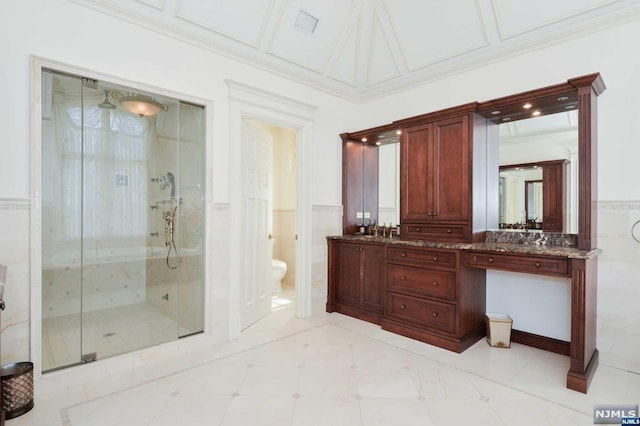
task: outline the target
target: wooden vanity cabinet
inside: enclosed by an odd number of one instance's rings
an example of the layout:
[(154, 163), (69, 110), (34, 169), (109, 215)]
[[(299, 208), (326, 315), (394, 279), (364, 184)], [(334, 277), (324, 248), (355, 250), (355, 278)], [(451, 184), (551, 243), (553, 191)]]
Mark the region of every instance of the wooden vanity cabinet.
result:
[(379, 324), (384, 311), (385, 281), (385, 246), (380, 244), (368, 244), (357, 242), (328, 240), (329, 260), (329, 291), (327, 303), (327, 312), (338, 312), (367, 321)]
[[(459, 242), (480, 241), (484, 239), (486, 226), (477, 226), (481, 231), (474, 235), (474, 222), (481, 209), (474, 209), (474, 200), (484, 199), (487, 185), (486, 167), (473, 167), (474, 155), (479, 158), (486, 154), (486, 146), (474, 147), (474, 126), (486, 127), (486, 120), (476, 120), (475, 115), (465, 110), (476, 106), (472, 104), (458, 108), (454, 111), (441, 111), (436, 116), (430, 115), (409, 119), (402, 123), (401, 150), (400, 166), (401, 170), (400, 200), (401, 234), (404, 238), (418, 240), (445, 241)], [(479, 136), (484, 134), (477, 128)]]
[(383, 329), (456, 352), (462, 352), (485, 335), (484, 321), (485, 303), (485, 274), (476, 270), (464, 267), (460, 262), (460, 252), (456, 250), (421, 248), (387, 247), (387, 290), (385, 315), (381, 324)]

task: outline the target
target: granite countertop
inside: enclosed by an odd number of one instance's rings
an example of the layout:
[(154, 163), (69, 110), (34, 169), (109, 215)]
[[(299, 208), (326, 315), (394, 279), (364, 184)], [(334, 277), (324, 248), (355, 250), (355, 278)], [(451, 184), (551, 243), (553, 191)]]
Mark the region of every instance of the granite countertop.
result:
[(339, 236), (328, 236), (327, 239), (373, 243), (413, 247), (417, 247), (480, 251), (513, 254), (539, 255), (561, 257), (565, 258), (586, 259), (596, 257), (601, 251), (600, 249), (586, 250), (581, 250), (573, 246), (553, 245), (549, 245), (547, 241), (538, 239), (537, 242), (522, 242), (521, 235), (517, 235), (514, 243), (512, 238), (494, 238), (488, 235), (487, 242), (469, 243), (443, 242), (437, 242), (417, 240), (406, 240), (396, 237), (392, 238), (379, 236), (361, 235), (343, 235)]

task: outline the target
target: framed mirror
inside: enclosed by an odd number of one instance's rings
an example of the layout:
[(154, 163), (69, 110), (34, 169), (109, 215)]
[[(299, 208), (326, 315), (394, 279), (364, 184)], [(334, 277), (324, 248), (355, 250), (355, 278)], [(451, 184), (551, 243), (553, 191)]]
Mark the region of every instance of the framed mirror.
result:
[[(567, 82), (479, 103), (476, 112), (486, 118), (488, 123), (487, 142), (490, 146), (500, 145), (500, 124), (513, 122), (570, 111), (577, 111), (577, 136), (578, 141), (576, 170), (574, 174), (576, 182), (577, 206), (571, 209), (575, 210), (579, 249), (589, 250), (596, 247), (597, 218), (595, 201), (597, 197), (597, 159), (595, 151), (597, 139), (596, 125), (597, 121), (597, 98), (606, 88), (600, 74), (596, 73), (567, 80)], [(496, 188), (496, 196), (487, 200), (489, 218), (488, 229), (492, 228), (491, 222), (495, 220), (494, 228), (498, 228), (499, 206), (499, 192)], [(495, 164), (502, 160), (494, 159)]]

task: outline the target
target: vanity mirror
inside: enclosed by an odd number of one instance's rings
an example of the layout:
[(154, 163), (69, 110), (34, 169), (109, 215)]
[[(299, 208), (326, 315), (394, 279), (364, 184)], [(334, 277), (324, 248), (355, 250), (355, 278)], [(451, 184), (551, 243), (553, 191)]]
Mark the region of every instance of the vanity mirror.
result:
[[(487, 144), (499, 144), (500, 126), (503, 124), (570, 111), (577, 111), (577, 156), (576, 166), (572, 172), (576, 187), (577, 208), (569, 207), (575, 214), (579, 249), (589, 250), (596, 247), (596, 218), (597, 160), (595, 152), (597, 134), (596, 130), (597, 114), (597, 96), (606, 89), (600, 74), (592, 74), (568, 80), (564, 83), (479, 103), (476, 111), (488, 120)], [(486, 201), (489, 214), (488, 229), (498, 228), (499, 195), (496, 189), (495, 197), (491, 197)]]

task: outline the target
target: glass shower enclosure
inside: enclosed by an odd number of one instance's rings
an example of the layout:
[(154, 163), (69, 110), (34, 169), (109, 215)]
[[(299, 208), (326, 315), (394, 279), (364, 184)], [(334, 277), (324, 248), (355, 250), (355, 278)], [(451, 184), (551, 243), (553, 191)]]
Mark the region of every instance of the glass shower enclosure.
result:
[(204, 331), (204, 184), (205, 120), (204, 107), (168, 97), (89, 78), (42, 69), (42, 147), (41, 151), (42, 261), (42, 371), (48, 372), (168, 342)]

